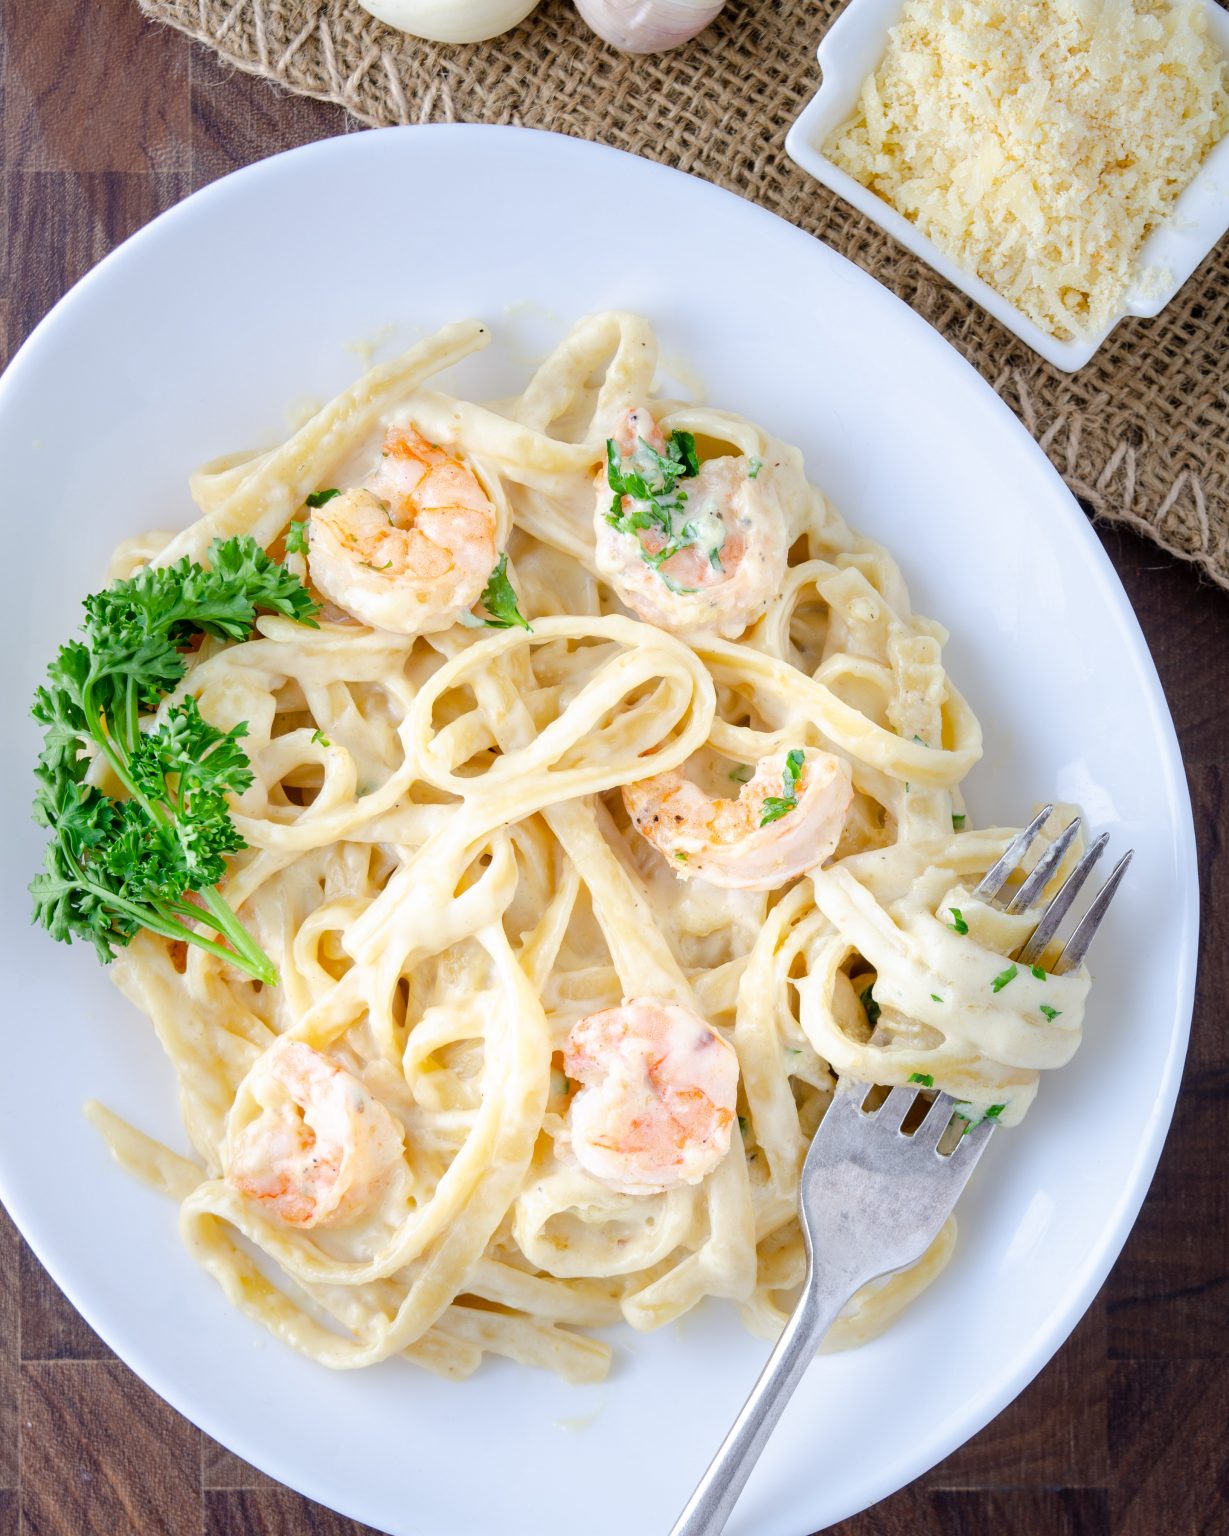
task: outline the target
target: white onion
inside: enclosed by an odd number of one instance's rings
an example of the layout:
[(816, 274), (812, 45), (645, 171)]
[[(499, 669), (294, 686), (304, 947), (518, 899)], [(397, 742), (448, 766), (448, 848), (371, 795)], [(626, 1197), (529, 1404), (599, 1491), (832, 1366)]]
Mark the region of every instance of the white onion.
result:
[(689, 40), (710, 24), (720, 11), (725, 0), (663, 0), (575, 0), (578, 11), (595, 33), (605, 41), (626, 53), (645, 54), (668, 50)]
[(361, 4), (376, 18), (399, 30), (424, 39), (453, 44), (486, 40), (512, 29), (535, 8), (539, 0), (360, 0)]

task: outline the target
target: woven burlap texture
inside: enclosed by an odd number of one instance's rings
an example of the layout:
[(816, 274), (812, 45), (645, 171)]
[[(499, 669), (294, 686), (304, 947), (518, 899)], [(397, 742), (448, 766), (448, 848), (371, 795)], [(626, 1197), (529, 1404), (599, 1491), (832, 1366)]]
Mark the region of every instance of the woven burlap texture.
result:
[(452, 48), (409, 38), (376, 21), (354, 0), (138, 0), (144, 11), (209, 45), (226, 59), (295, 91), (338, 103), (367, 125), (471, 121), (541, 127), (606, 143), (690, 171), (765, 206), (835, 247), (902, 297), (963, 352), (1023, 420), (1078, 498), (1100, 516), (1132, 526), (1229, 588), (1229, 376), (1223, 358), (1229, 317), (1229, 241), (1224, 241), (1156, 321), (1124, 321), (1089, 365), (1072, 377), (1051, 368), (961, 294), (789, 162), (783, 147), (786, 130), (818, 83), (815, 49), (840, 0), (731, 0), (714, 25), (686, 47), (651, 58), (626, 58), (594, 38), (567, 0), (547, 0), (516, 30), (484, 43)]

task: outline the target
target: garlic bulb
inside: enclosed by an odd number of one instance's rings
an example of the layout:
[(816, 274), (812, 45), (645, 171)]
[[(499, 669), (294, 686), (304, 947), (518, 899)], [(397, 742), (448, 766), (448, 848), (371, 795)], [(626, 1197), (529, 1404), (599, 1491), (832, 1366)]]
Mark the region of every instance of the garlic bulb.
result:
[(576, 0), (577, 9), (594, 32), (605, 41), (627, 53), (644, 54), (668, 50), (689, 40), (709, 25), (722, 8), (723, 0), (657, 0)]
[(395, 28), (423, 39), (453, 44), (479, 41), (494, 37), (515, 27), (535, 8), (539, 0), (359, 0), (365, 9), (378, 19)]

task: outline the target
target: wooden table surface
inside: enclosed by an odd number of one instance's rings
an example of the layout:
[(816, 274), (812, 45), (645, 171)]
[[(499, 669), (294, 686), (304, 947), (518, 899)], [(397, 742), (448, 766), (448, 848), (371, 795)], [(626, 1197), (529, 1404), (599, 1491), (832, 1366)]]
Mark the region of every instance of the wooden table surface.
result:
[[(1101, 528), (1101, 537), (1133, 601), (1155, 657), (1181, 738), (1200, 837), (1204, 930), (1192, 1044), (1176, 1118), (1153, 1188), (1122, 1256), (1089, 1314), (1038, 1380), (980, 1435), (908, 1489), (838, 1528), (842, 1536), (1204, 1536), (1229, 1532), (1229, 1188), (1224, 1151), (1229, 1125), (1229, 597), (1131, 533)], [(0, 351), (6, 359), (61, 294), (120, 240), (193, 190), (240, 165), (350, 127), (340, 108), (287, 96), (223, 66), (199, 46), (142, 20), (132, 0), (90, 0), (84, 4), (0, 0), (0, 96), (4, 234), (0, 242)], [(246, 1466), (172, 1411), (119, 1362), (64, 1300), (0, 1209), (0, 1536), (307, 1536), (351, 1536), (365, 1529), (301, 1498)]]

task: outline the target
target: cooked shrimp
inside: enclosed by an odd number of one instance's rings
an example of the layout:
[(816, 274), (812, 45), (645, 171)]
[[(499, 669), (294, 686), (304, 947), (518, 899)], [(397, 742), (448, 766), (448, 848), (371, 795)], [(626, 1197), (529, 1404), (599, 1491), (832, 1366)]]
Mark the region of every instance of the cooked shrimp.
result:
[(712, 798), (677, 769), (623, 786), (623, 796), (634, 826), (670, 863), (680, 878), (701, 877), (724, 888), (770, 890), (817, 866), (832, 854), (840, 839), (853, 794), (849, 770), (843, 760), (820, 750), (777, 751), (761, 759), (735, 799)]
[(413, 428), (392, 428), (386, 436), (380, 465), (364, 486), (347, 490), (312, 509), (309, 532), (309, 567), (312, 580), (323, 596), (367, 625), (408, 636), (446, 629), (479, 598), (498, 558), (496, 508), (468, 464), (423, 439)]
[(403, 1132), (390, 1113), (355, 1077), (329, 1057), (300, 1041), (278, 1041), (257, 1064), (249, 1084), (263, 1111), (233, 1139), (225, 1178), (232, 1186), (289, 1225), (304, 1228), (337, 1224), (357, 1217), (378, 1198), (402, 1154)]
[(616, 428), (611, 455), (623, 474), (637, 475), (654, 494), (647, 500), (624, 494), (613, 507), (609, 469), (599, 477), (595, 515), (597, 568), (631, 609), (648, 622), (677, 633), (715, 633), (734, 640), (757, 618), (780, 588), (789, 552), (786, 519), (777, 496), (771, 470), (746, 457), (725, 456), (706, 460), (695, 475), (682, 475), (668, 457), (671, 446), (647, 408), (626, 411)]
[(617, 1191), (630, 1194), (658, 1193), (681, 1184), (696, 1185), (719, 1164), (729, 1150), (739, 1071), (735, 1050), (704, 1021), (680, 1005), (649, 998), (639, 998), (580, 1019), (571, 1029), (564, 1053), (565, 1072), (584, 1086), (571, 1102), (568, 1136), (577, 1163), (594, 1177)]

